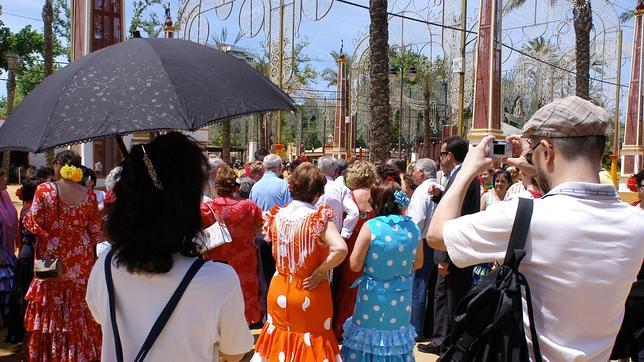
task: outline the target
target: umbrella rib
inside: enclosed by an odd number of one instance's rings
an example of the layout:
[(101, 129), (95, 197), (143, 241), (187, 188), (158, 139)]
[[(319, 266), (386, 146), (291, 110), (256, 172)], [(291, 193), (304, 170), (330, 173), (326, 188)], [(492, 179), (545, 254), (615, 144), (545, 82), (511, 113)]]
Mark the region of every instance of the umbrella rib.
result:
[(161, 58), (157, 52), (156, 52), (155, 48), (150, 45), (150, 42), (145, 42), (146, 45), (152, 49), (152, 53), (156, 56), (158, 60), (161, 65), (161, 68), (166, 75), (169, 83), (172, 87), (175, 96), (178, 102), (182, 108), (182, 119), (185, 125), (186, 129), (190, 129), (191, 126), (185, 116), (186, 116), (187, 112), (186, 111), (187, 109), (185, 105), (181, 100), (178, 95), (176, 88), (169, 74), (166, 69), (164, 64)]

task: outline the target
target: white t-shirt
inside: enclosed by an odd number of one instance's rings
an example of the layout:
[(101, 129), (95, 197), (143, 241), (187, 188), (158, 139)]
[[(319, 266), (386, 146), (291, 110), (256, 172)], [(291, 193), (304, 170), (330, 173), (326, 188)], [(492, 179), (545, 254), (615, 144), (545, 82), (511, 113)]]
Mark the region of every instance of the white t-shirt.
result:
[[(238, 277), (232, 267), (221, 263), (206, 262), (201, 268), (190, 283), (166, 325), (146, 357), (146, 361), (219, 361), (219, 351), (230, 355), (246, 353), (251, 350), (254, 341), (244, 316), (244, 301)], [(133, 360), (148, 334), (153, 324), (195, 259), (176, 255), (173, 258), (173, 267), (168, 273), (151, 275), (128, 273), (125, 267), (117, 268), (114, 259), (112, 263), (112, 271), (116, 297), (116, 315), (125, 362)], [(113, 335), (110, 319), (107, 288), (105, 283), (104, 260), (107, 253), (103, 253), (94, 266), (89, 279), (86, 300), (92, 315), (101, 326), (103, 336), (101, 361), (116, 361)]]
[[(542, 353), (545, 361), (607, 361), (624, 315), (625, 300), (644, 259), (644, 212), (619, 201), (613, 186), (587, 183), (564, 183), (554, 188), (542, 199), (535, 199), (532, 220), (526, 242), (526, 255), (519, 268), (525, 276), (531, 289), (536, 329)], [(447, 222), (443, 230), (445, 245), (453, 263), (461, 267), (504, 259), (519, 199), (492, 204), (486, 211), (461, 217)], [(528, 316), (524, 304), (524, 319), (526, 335), (530, 341)]]

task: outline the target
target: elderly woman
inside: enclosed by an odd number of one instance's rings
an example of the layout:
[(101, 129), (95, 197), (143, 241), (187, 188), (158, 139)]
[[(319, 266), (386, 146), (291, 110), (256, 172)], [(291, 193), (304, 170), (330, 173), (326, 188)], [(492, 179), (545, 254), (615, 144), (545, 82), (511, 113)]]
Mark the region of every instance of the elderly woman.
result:
[(289, 187), (294, 202), (283, 208), (275, 207), (267, 213), (264, 229), (266, 240), (272, 243), (273, 255), (276, 261), (277, 273), (273, 276), (268, 293), (268, 311), (267, 320), (256, 343), (254, 361), (340, 361), (338, 344), (332, 330), (333, 307), (328, 275), (332, 268), (340, 264), (347, 254), (347, 248), (333, 221), (333, 211), (327, 206), (314, 206), (323, 193), (326, 179), (320, 170), (310, 163), (304, 163), (297, 167), (289, 179)]
[(260, 311), (259, 298), (260, 288), (256, 245), (254, 241), (255, 236), (260, 233), (262, 224), (262, 211), (252, 200), (239, 198), (236, 194), (239, 189), (236, 172), (231, 168), (225, 165), (218, 168), (215, 184), (218, 197), (201, 205), (202, 224), (206, 229), (216, 221), (216, 213), (224, 223), (232, 236), (232, 242), (221, 245), (204, 253), (204, 258), (209, 260), (224, 261), (234, 268), (240, 280), (245, 304), (245, 316), (248, 324), (262, 322), (262, 315)]
[[(359, 216), (358, 221), (349, 239), (347, 240), (348, 252), (352, 252), (356, 239), (363, 224), (374, 217), (375, 214), (370, 203), (370, 190), (377, 178), (375, 170), (371, 163), (364, 161), (358, 161), (350, 165), (346, 172), (345, 182), (351, 190), (351, 197), (358, 207), (359, 211)], [(333, 328), (337, 338), (341, 340), (343, 333), (343, 325), (346, 319), (353, 314), (357, 289), (350, 287), (360, 275), (362, 273), (352, 271), (349, 265), (348, 259), (345, 259), (340, 266), (335, 269), (333, 282), (334, 286), (334, 317)]]
[[(251, 349), (253, 340), (244, 317), (243, 298), (238, 278), (233, 268), (222, 263), (204, 262), (199, 256), (200, 246), (194, 241), (202, 232), (200, 209), (202, 193), (206, 178), (207, 162), (198, 143), (182, 134), (173, 132), (157, 137), (152, 143), (134, 146), (124, 162), (121, 177), (114, 189), (116, 196), (107, 218), (107, 231), (112, 245), (111, 250), (100, 257), (92, 270), (87, 291), (86, 299), (93, 316), (101, 324), (103, 345), (100, 357), (101, 361), (116, 361), (119, 354), (122, 361), (146, 360), (153, 361), (218, 361), (220, 356), (229, 361), (238, 361)], [(137, 356), (146, 338), (171, 296), (180, 290), (180, 285), (188, 285), (158, 337), (142, 358)]]

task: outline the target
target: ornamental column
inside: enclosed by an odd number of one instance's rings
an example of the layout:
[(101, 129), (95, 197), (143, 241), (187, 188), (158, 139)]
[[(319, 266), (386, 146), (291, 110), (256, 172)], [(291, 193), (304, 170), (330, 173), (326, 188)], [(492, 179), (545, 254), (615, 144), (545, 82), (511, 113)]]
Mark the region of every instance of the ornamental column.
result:
[[(71, 0), (71, 60), (75, 61), (92, 52), (120, 42), (125, 39), (124, 14), (124, 0)], [(72, 146), (82, 157), (83, 165), (92, 168), (96, 168), (96, 173), (99, 178), (103, 178), (114, 167), (120, 163), (122, 156), (116, 141), (111, 138), (102, 138), (76, 146)], [(96, 166), (100, 163), (100, 169)]]
[(501, 20), (502, 0), (481, 0), (480, 6), (478, 38), (475, 65), (475, 77), (472, 125), (466, 137), (475, 145), (484, 137), (489, 134), (499, 137), (503, 135), (501, 128), (501, 35)]
[(339, 157), (346, 157), (348, 149), (348, 125), (350, 122), (350, 118), (348, 118), (348, 98), (347, 93), (348, 89), (347, 74), (347, 68), (346, 70), (347, 60), (346, 56), (341, 50), (337, 60), (338, 69), (337, 72), (337, 87), (335, 113), (335, 120), (333, 144), (334, 149), (333, 153)]
[(624, 129), (624, 141), (621, 153), (622, 157), (621, 172), (621, 178), (623, 184), (628, 178), (644, 167), (643, 162), (644, 149), (642, 140), (644, 129), (643, 125), (642, 82), (642, 62), (644, 61), (642, 49), (642, 44), (644, 37), (644, 1), (640, 0), (635, 11), (635, 26), (633, 34), (633, 43), (631, 73), (629, 87), (629, 91), (627, 107), (626, 122)]

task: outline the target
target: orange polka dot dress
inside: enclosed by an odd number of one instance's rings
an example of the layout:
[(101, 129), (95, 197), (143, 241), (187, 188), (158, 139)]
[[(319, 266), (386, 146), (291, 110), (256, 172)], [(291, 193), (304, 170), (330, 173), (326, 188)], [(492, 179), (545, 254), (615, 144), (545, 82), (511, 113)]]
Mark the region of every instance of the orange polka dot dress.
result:
[(323, 280), (314, 290), (304, 290), (301, 283), (328, 257), (328, 246), (320, 240), (320, 235), (326, 228), (328, 221), (333, 219), (333, 212), (327, 205), (316, 208), (310, 204), (294, 200), (289, 206), (281, 209), (275, 207), (264, 215), (265, 221), (264, 229), (265, 239), (272, 243), (272, 250), (276, 263), (276, 272), (272, 279), (267, 298), (267, 320), (256, 343), (252, 362), (274, 361), (281, 362), (299, 361), (316, 362), (328, 362), (341, 361), (338, 344), (332, 329), (333, 307), (330, 286), (327, 280)]

